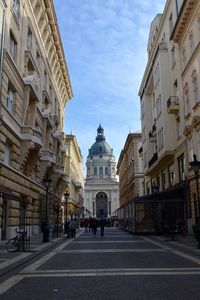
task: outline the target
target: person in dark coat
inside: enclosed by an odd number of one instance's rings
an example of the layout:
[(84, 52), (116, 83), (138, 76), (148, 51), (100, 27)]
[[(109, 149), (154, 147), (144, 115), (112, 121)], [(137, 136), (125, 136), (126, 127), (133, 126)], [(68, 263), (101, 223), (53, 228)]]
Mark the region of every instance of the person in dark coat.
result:
[(92, 229), (94, 236), (96, 236), (98, 224), (96, 219), (93, 219), (92, 224)]
[(104, 232), (105, 222), (104, 218), (101, 218), (99, 222), (99, 223), (101, 230), (101, 236), (104, 236)]

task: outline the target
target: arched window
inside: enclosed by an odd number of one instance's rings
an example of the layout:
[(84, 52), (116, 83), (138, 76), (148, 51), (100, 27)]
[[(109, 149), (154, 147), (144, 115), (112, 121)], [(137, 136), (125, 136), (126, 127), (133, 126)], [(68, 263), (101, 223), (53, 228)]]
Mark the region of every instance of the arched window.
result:
[(88, 167), (87, 170), (88, 175), (90, 175), (90, 167)]
[(101, 166), (99, 169), (99, 175), (102, 176), (103, 174), (103, 168)]
[(108, 175), (108, 167), (106, 167), (105, 170), (105, 175)]
[(95, 166), (94, 171), (94, 175), (97, 175), (97, 168)]

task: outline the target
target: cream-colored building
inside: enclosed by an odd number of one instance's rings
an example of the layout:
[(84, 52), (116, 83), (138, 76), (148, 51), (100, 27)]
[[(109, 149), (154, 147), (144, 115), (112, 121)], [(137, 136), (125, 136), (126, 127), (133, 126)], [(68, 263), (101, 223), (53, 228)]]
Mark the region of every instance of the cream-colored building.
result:
[(116, 177), (116, 163), (115, 158), (113, 154), (113, 150), (110, 146), (106, 141), (104, 134), (104, 130), (100, 124), (97, 130), (97, 134), (95, 143), (90, 148), (86, 163), (86, 177), (84, 189), (84, 200), (85, 216), (110, 218), (111, 217), (116, 216), (117, 209), (119, 208), (119, 184)]
[[(171, 36), (177, 16), (181, 8), (182, 1), (167, 1), (163, 13), (156, 16), (151, 25), (147, 50), (148, 50), (148, 60), (139, 91), (141, 110), (142, 140), (144, 173), (145, 177), (145, 195), (156, 194), (157, 200), (159, 199), (162, 207), (160, 208), (159, 213), (156, 217), (158, 224), (163, 221), (171, 225), (177, 222), (185, 222), (185, 217), (187, 203), (186, 198), (186, 178), (188, 175), (188, 162), (186, 138), (184, 134), (186, 121), (184, 112), (181, 64), (179, 50), (178, 46), (171, 40)], [(188, 213), (187, 218), (187, 222), (191, 222), (191, 217)], [(172, 199), (174, 204), (169, 204)]]
[(120, 207), (132, 200), (138, 196), (142, 196), (144, 194), (143, 187), (144, 183), (143, 172), (142, 159), (139, 154), (139, 150), (141, 146), (141, 133), (129, 133), (126, 140), (123, 150), (121, 151), (117, 166), (117, 173), (119, 176), (119, 195)]
[[(49, 221), (52, 224), (55, 220), (53, 207), (56, 201), (61, 203), (62, 193), (66, 191), (69, 183), (69, 174), (65, 173), (66, 148), (63, 130), (64, 116), (64, 110), (68, 100), (72, 97), (72, 91), (57, 21), (53, 4), (51, 0), (7, 0), (5, 8), (5, 14), (3, 48), (2, 75), (0, 109), (1, 113), (0, 132), (0, 189), (1, 193), (0, 206), (1, 239), (7, 239), (15, 233), (15, 228), (28, 222), (31, 234), (39, 232), (41, 223), (44, 219), (47, 208)], [(46, 190), (42, 181), (48, 176), (52, 181), (49, 188), (49, 202), (46, 204)]]
[[(183, 4), (182, 8), (174, 27), (171, 38), (179, 50), (179, 54), (181, 63), (181, 74), (183, 90), (183, 101), (184, 130), (184, 134), (187, 140), (188, 162), (193, 161), (193, 154), (196, 154), (198, 160), (200, 160), (200, 72), (199, 68), (200, 60), (200, 51), (199, 47), (200, 39), (200, 5), (199, 1), (185, 0)], [(194, 173), (189, 166), (189, 176), (191, 180), (190, 196), (191, 214), (194, 224), (198, 215), (197, 194), (196, 183), (194, 179)]]
[(84, 174), (83, 159), (81, 153), (81, 151), (79, 147), (75, 136), (73, 135), (66, 135), (65, 137), (65, 141), (68, 150), (67, 155), (65, 169), (70, 178), (67, 191), (68, 191), (69, 195), (66, 206), (66, 212), (65, 214), (66, 218), (70, 219), (72, 217), (78, 216), (78, 217), (82, 215), (83, 211), (83, 204), (84, 182)]

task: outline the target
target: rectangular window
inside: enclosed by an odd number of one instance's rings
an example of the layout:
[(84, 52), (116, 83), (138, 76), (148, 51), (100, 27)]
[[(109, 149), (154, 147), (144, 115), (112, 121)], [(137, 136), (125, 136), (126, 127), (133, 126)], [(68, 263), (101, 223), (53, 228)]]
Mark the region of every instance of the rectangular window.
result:
[(184, 155), (180, 156), (178, 159), (178, 163), (179, 177), (179, 181), (181, 181), (185, 179), (185, 160)]
[(166, 178), (164, 170), (161, 175), (162, 185), (162, 190), (165, 190), (166, 188)]
[(31, 28), (28, 28), (27, 41), (27, 49), (31, 49), (32, 47), (32, 33), (30, 29)]
[(188, 115), (191, 111), (190, 101), (189, 96), (189, 90), (187, 89), (185, 89), (184, 92), (185, 108), (185, 116), (189, 116)]
[(173, 26), (173, 21), (172, 12), (169, 19), (169, 32), (170, 36), (173, 30), (174, 24)]
[(174, 66), (176, 62), (175, 52), (175, 48), (174, 46), (171, 50), (171, 56), (172, 64), (172, 68)]
[(199, 98), (198, 83), (196, 76), (193, 80), (193, 84), (194, 94), (195, 103), (199, 102)]
[(169, 186), (174, 186), (175, 182), (175, 174), (174, 165), (172, 165), (174, 164), (170, 165), (168, 170), (169, 172)]
[(10, 112), (13, 112), (14, 102), (14, 98), (15, 92), (12, 86), (9, 84), (7, 94), (7, 107)]
[(11, 163), (11, 145), (8, 143), (6, 143), (4, 149), (4, 163), (8, 165), (12, 164)]
[(193, 161), (193, 153), (194, 155), (193, 150), (193, 145), (192, 140), (190, 137), (187, 141), (188, 153), (188, 160), (189, 162)]
[(183, 67), (187, 66), (186, 65), (187, 58), (186, 57), (186, 51), (187, 50), (183, 49), (182, 54), (182, 59)]
[(18, 19), (20, 16), (20, 0), (12, 0), (12, 4), (13, 10), (15, 14), (17, 17)]
[(180, 118), (179, 116), (176, 120), (176, 126), (177, 140), (180, 139), (181, 135), (180, 129), (181, 127)]
[(17, 43), (15, 38), (12, 32), (10, 32), (10, 37), (9, 48), (9, 52), (14, 61), (16, 61), (17, 53)]
[(195, 49), (194, 37), (192, 33), (189, 35), (189, 43), (192, 54)]

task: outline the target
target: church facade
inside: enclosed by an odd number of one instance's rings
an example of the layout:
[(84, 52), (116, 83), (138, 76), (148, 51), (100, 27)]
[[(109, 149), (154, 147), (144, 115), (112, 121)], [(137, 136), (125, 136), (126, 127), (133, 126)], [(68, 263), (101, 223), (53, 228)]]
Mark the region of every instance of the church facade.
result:
[(86, 163), (86, 173), (85, 190), (84, 205), (86, 210), (90, 216), (100, 218), (100, 217), (109, 218), (113, 216), (116, 216), (117, 210), (119, 207), (119, 184), (116, 178), (116, 165), (115, 158), (113, 154), (113, 150), (110, 146), (106, 141), (104, 134), (104, 130), (100, 124), (97, 130), (96, 142), (90, 148)]

